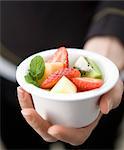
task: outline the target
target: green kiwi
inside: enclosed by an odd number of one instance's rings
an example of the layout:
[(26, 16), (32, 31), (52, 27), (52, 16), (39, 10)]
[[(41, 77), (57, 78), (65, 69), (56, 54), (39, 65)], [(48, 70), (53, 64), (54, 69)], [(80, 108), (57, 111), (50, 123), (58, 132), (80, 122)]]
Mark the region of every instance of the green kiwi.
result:
[(84, 58), (86, 57), (80, 56), (75, 63), (74, 66), (76, 68), (82, 72), (87, 72), (91, 70), (92, 69), (89, 65), (86, 59)]
[[(102, 73), (99, 67), (98, 66), (93, 60), (86, 57), (85, 58), (87, 61), (89, 65), (89, 67), (90, 65), (92, 69), (88, 72), (84, 73), (84, 76), (89, 77), (95, 78), (102, 79)], [(83, 76), (83, 75), (82, 74), (82, 76)]]

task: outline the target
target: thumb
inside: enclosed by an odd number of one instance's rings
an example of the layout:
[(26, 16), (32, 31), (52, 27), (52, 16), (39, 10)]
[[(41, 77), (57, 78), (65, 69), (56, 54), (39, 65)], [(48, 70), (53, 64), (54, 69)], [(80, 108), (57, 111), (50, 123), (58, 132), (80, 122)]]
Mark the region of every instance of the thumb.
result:
[(100, 104), (100, 109), (103, 114), (108, 114), (109, 112), (113, 107), (113, 103), (112, 99), (109, 94), (108, 92), (107, 94), (106, 94), (101, 97)]
[(102, 96), (100, 102), (100, 109), (103, 114), (108, 114), (110, 110), (117, 107), (120, 103), (122, 98), (123, 90), (123, 84), (121, 80), (119, 80), (114, 88)]

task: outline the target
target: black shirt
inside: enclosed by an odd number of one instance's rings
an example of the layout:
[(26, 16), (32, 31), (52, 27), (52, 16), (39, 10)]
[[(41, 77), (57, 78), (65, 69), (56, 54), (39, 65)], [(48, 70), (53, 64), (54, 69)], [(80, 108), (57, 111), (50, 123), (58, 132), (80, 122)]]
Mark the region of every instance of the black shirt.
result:
[(23, 1), (17, 2), (19, 1), (8, 2), (4, 1), (6, 2), (2, 2), (1, 16), (2, 24), (1, 29), (2, 44), (9, 50), (17, 56), (23, 58), (23, 59), (28, 56), (37, 51), (53, 48), (61, 46), (81, 48), (83, 47), (85, 41), (89, 38), (93, 36), (102, 35), (102, 36), (107, 35), (117, 36), (120, 40), (124, 42), (124, 2), (117, 2), (111, 1), (107, 2), (95, 1), (64, 1), (56, 2), (58, 1), (36, 1), (38, 2), (32, 1)]

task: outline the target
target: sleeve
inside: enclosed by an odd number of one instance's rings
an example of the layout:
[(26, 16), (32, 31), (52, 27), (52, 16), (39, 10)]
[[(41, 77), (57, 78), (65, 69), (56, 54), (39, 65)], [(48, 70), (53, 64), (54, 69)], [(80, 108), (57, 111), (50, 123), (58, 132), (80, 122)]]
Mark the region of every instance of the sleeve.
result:
[(103, 1), (105, 2), (100, 2), (97, 10), (93, 18), (93, 21), (91, 25), (90, 29), (86, 38), (86, 40), (94, 36), (114, 36), (118, 38), (124, 43), (124, 1)]

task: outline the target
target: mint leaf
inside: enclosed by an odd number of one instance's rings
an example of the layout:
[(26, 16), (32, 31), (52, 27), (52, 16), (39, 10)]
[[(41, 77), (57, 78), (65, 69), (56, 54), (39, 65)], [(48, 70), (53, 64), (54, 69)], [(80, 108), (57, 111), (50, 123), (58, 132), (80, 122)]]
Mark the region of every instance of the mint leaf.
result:
[(27, 74), (26, 76), (25, 74), (25, 78), (26, 82), (30, 83), (38, 87), (39, 87), (38, 79), (39, 80), (40, 80), (44, 74), (45, 68), (45, 63), (42, 57), (40, 56), (36, 56), (31, 60), (30, 65), (30, 67)]
[(26, 76), (25, 74), (25, 79), (27, 82), (32, 84), (38, 87), (39, 87), (38, 83), (36, 82), (30, 74), (29, 72)]
[(31, 60), (30, 67), (29, 71), (31, 75), (34, 79), (39, 79), (37, 80), (41, 79), (44, 74), (45, 68), (45, 64), (43, 58), (40, 56), (36, 56)]

